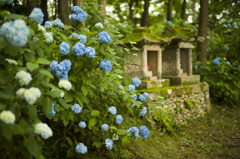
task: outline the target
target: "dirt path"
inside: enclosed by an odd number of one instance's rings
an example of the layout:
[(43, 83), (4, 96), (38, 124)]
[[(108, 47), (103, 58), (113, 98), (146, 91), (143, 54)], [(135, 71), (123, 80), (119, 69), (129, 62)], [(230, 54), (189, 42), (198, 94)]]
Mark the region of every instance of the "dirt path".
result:
[(127, 150), (124, 150), (122, 154), (123, 158), (127, 158), (160, 159), (181, 159), (185, 158), (194, 159), (240, 159), (240, 108), (230, 109), (229, 108), (215, 107), (211, 113), (204, 117), (194, 120), (189, 123), (189, 127), (184, 129), (184, 131), (173, 136), (165, 135), (160, 133), (156, 130), (151, 131), (151, 137), (144, 141), (139, 140), (135, 142), (131, 148)]

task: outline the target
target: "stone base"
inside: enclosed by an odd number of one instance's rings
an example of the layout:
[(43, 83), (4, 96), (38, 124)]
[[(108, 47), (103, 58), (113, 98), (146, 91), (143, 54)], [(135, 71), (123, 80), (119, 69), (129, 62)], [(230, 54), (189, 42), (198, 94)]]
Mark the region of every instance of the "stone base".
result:
[(170, 85), (187, 85), (196, 84), (200, 83), (200, 75), (193, 75), (189, 76), (185, 76), (173, 77), (175, 76), (163, 77), (169, 79), (170, 79)]
[(156, 88), (169, 87), (170, 81), (169, 79), (160, 79), (158, 80), (146, 80), (142, 81), (142, 84), (137, 88), (140, 89), (145, 89)]

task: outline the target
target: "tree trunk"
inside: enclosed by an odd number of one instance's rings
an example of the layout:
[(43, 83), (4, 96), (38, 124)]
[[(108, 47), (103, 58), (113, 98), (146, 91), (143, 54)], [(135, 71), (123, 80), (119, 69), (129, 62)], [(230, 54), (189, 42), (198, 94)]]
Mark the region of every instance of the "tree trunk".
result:
[(133, 0), (130, 0), (129, 7), (129, 20), (132, 21), (133, 19), (133, 9), (132, 8), (133, 4)]
[(148, 27), (149, 23), (149, 0), (144, 0), (144, 10), (141, 22), (141, 26), (144, 27)]
[(192, 0), (192, 20), (194, 24), (196, 21), (196, 7), (195, 9), (196, 0)]
[(198, 55), (197, 59), (202, 62), (203, 66), (206, 62), (207, 52), (207, 42), (206, 37), (207, 33), (208, 17), (208, 9), (209, 1), (207, 0), (200, 0), (200, 8), (199, 25), (198, 36), (201, 37), (205, 38), (204, 39), (202, 42), (198, 42), (198, 51), (199, 55)]
[(106, 4), (106, 0), (98, 0), (99, 12), (99, 16), (101, 17), (102, 21), (103, 19), (106, 14), (106, 9), (105, 11)]
[(186, 11), (186, 0), (183, 0), (182, 7), (182, 11), (181, 18), (184, 22), (185, 21)]
[(167, 14), (167, 21), (172, 21), (172, 17), (171, 12), (172, 8), (173, 0), (168, 0)]
[(29, 15), (33, 9), (33, 8), (37, 7), (38, 9), (40, 6), (40, 4), (41, 0), (27, 0), (27, 15)]
[(54, 0), (55, 12), (55, 13), (53, 17), (54, 21), (58, 16), (58, 0)]
[(42, 10), (44, 14), (44, 20), (42, 24), (43, 26), (45, 22), (48, 21), (49, 17), (48, 15), (47, 4), (47, 0), (41, 0), (41, 4), (40, 7)]
[(82, 6), (84, 2), (84, 0), (73, 0), (73, 4), (74, 6), (78, 6), (82, 7)]
[(68, 5), (68, 1), (66, 0), (58, 0), (58, 16), (60, 20), (61, 18), (61, 20), (64, 24), (69, 25), (71, 24), (71, 22), (69, 18), (70, 12)]

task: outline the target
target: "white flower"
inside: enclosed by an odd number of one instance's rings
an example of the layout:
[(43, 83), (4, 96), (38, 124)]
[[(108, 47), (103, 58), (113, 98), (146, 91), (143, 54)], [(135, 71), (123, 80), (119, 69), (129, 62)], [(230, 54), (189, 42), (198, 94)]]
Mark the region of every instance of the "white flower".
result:
[(103, 24), (101, 23), (97, 23), (96, 22), (95, 27), (102, 29), (104, 28)]
[(44, 28), (43, 26), (39, 24), (38, 26), (38, 30), (43, 31), (41, 32), (46, 32), (45, 26)]
[(38, 88), (32, 87), (30, 89), (26, 89), (24, 93), (24, 99), (31, 105), (35, 103), (37, 99), (41, 96), (41, 92)]
[(63, 91), (61, 91), (60, 96), (62, 99), (65, 95), (65, 92)]
[(72, 87), (71, 83), (67, 80), (60, 80), (58, 84), (59, 87), (62, 88), (66, 89), (68, 92)]
[(19, 71), (16, 75), (15, 78), (19, 80), (19, 84), (22, 85), (28, 85), (32, 79), (31, 74), (27, 72), (23, 71)]
[(35, 133), (39, 135), (42, 135), (40, 136), (44, 139), (46, 139), (52, 136), (53, 134), (52, 130), (51, 129), (47, 124), (43, 123), (40, 123), (36, 124), (34, 128), (35, 128)]
[(53, 42), (53, 36), (51, 32), (50, 33), (48, 32), (44, 32), (44, 36), (46, 39), (46, 41), (50, 43)]
[(6, 61), (10, 64), (18, 65), (17, 64), (17, 62), (16, 61), (12, 59), (6, 58), (5, 61)]
[(14, 124), (15, 120), (15, 115), (10, 111), (3, 110), (0, 114), (0, 121), (1, 119), (4, 123), (9, 124)]
[(16, 93), (17, 97), (23, 98), (24, 96), (24, 92), (27, 90), (24, 88), (20, 88)]
[(168, 89), (167, 91), (169, 95), (172, 94), (172, 89)]

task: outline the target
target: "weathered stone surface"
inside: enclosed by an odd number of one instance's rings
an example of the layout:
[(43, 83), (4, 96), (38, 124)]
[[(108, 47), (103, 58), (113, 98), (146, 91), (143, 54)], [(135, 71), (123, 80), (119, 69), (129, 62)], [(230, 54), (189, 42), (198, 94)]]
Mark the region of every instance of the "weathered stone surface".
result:
[(145, 89), (156, 88), (160, 87), (158, 88), (165, 87), (169, 87), (170, 81), (169, 79), (160, 79), (158, 80), (143, 80), (142, 83), (138, 88), (139, 89)]
[(188, 85), (200, 83), (200, 75), (193, 75), (189, 76), (177, 76), (179, 77), (175, 76), (164, 76), (164, 78), (169, 79), (170, 79), (170, 85)]

